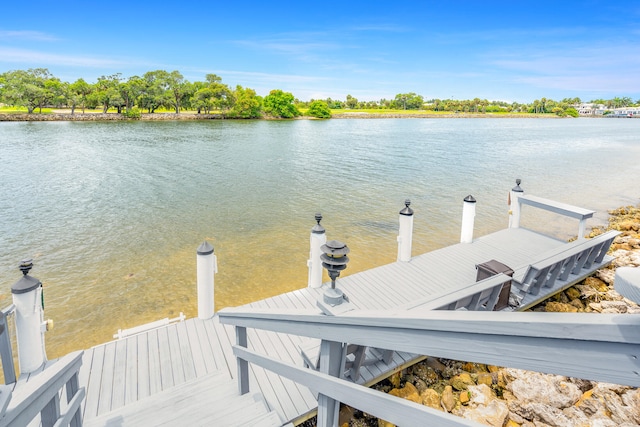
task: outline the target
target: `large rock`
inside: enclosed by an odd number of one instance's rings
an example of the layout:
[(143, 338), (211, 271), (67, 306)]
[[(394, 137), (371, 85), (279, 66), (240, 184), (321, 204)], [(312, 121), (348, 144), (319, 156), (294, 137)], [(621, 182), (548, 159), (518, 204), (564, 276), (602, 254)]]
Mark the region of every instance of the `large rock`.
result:
[(452, 387), (450, 386), (446, 386), (443, 391), (441, 399), (441, 405), (447, 412), (451, 412), (456, 406), (456, 402)]
[(597, 383), (592, 390), (585, 392), (575, 406), (588, 416), (595, 418), (608, 418), (618, 425), (640, 425), (640, 396), (637, 389), (631, 389), (628, 387), (604, 383)]
[(520, 402), (538, 402), (559, 409), (569, 407), (578, 401), (582, 395), (582, 393), (577, 385), (567, 381), (565, 377), (554, 375), (547, 375), (538, 373), (509, 368), (505, 370), (514, 380), (507, 384), (507, 388)]
[(423, 405), (442, 411), (444, 410), (441, 404), (441, 400), (440, 396), (436, 390), (432, 389), (426, 389), (420, 393), (421, 401)]
[(492, 426), (503, 427), (509, 414), (509, 409), (506, 403), (497, 399), (493, 394), (491, 389), (485, 383), (477, 386), (468, 386), (468, 392), (470, 395), (470, 400), (466, 406), (461, 407), (455, 411), (455, 414), (482, 424)]
[(546, 304), (545, 309), (548, 312), (566, 312), (573, 313), (578, 312), (578, 308), (570, 304), (561, 302), (557, 302), (551, 301)]
[(474, 385), (475, 383), (469, 373), (464, 372), (451, 378), (450, 383), (453, 388), (459, 391), (466, 390), (469, 385)]
[(422, 399), (418, 391), (414, 385), (408, 382), (407, 382), (403, 388), (395, 388), (390, 391), (389, 394), (418, 403), (422, 404)]

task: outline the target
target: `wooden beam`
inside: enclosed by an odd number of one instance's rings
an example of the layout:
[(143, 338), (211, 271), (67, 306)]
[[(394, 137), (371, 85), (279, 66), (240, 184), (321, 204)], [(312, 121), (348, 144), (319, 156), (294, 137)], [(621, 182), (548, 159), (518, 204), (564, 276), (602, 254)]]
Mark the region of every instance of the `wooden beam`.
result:
[(219, 314), (221, 322), (244, 326), (374, 347), (387, 348), (419, 354), (537, 371), (640, 387), (640, 315), (620, 315), (577, 313), (516, 313), (448, 311), (408, 312), (404, 314), (381, 311), (354, 311), (342, 316), (324, 316), (297, 310), (268, 310), (224, 309)]
[(548, 199), (531, 195), (522, 195), (518, 197), (519, 203), (528, 205), (562, 215), (582, 220), (590, 218), (594, 215), (595, 211), (582, 208)]
[(262, 355), (242, 347), (234, 346), (233, 351), (237, 357), (263, 367), (277, 374), (302, 384), (306, 384), (318, 391), (322, 395), (329, 396), (335, 400), (354, 407), (399, 426), (436, 425), (440, 427), (476, 427), (480, 424), (425, 406), (340, 379), (309, 369), (296, 366)]

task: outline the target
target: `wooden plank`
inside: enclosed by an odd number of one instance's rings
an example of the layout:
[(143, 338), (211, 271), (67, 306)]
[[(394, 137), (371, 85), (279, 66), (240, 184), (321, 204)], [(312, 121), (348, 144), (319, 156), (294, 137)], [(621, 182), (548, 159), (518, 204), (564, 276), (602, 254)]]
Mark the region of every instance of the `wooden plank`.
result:
[(173, 374), (174, 384), (181, 384), (186, 380), (184, 367), (177, 330), (175, 323), (174, 325), (170, 325), (165, 328), (167, 332), (169, 341), (169, 346), (171, 361), (171, 367)]
[(185, 331), (182, 335), (181, 340), (181, 347), (183, 344), (185, 336), (190, 349), (191, 357), (193, 362), (194, 374), (195, 377), (199, 377), (206, 374), (208, 372), (204, 358), (203, 344), (208, 344), (208, 339), (206, 343), (201, 343), (198, 337), (195, 323), (192, 318), (183, 322)]
[(133, 336), (125, 339), (126, 343), (126, 368), (125, 381), (124, 404), (127, 404), (132, 402), (138, 400), (138, 365), (140, 356), (138, 352), (138, 336)]
[[(179, 349), (181, 357), (185, 380), (188, 381), (196, 377), (196, 372), (195, 368), (194, 355), (191, 349), (185, 322), (179, 322), (175, 324), (175, 328), (179, 343)], [(201, 352), (197, 352), (201, 357)]]
[(149, 334), (140, 334), (132, 338), (136, 338), (137, 360), (137, 366), (136, 373), (137, 377), (135, 380), (137, 387), (137, 395), (135, 399), (133, 399), (133, 394), (131, 394), (132, 399), (126, 399), (125, 404), (128, 404), (134, 401), (148, 397), (150, 394), (149, 363), (150, 365), (149, 344)]
[[(212, 349), (212, 345), (205, 326), (205, 321), (198, 319), (193, 319), (192, 324), (196, 332), (198, 341), (201, 347), (202, 357), (205, 364), (206, 373), (210, 373), (217, 370), (227, 370), (222, 355), (218, 358), (222, 360), (217, 361)], [(216, 346), (219, 351), (218, 345)], [(218, 361), (220, 364), (218, 367)]]
[[(296, 417), (298, 413), (294, 399), (290, 394), (291, 387), (293, 383), (283, 383), (283, 379), (269, 371), (265, 371), (262, 367), (254, 366), (254, 372), (259, 381), (261, 377), (269, 381), (275, 392), (275, 397), (277, 398), (278, 404), (281, 407), (286, 419), (290, 419)], [(256, 330), (249, 328), (247, 332), (250, 344), (250, 348), (264, 354), (270, 354), (276, 351), (269, 346), (265, 346), (263, 339), (266, 341), (264, 331), (259, 331), (262, 333), (257, 333)], [(274, 402), (265, 396), (272, 406)]]
[(160, 367), (161, 390), (165, 390), (175, 385), (173, 369), (171, 357), (171, 351), (169, 341), (169, 337), (167, 328), (157, 328), (158, 342), (158, 348)]
[(155, 394), (163, 389), (162, 378), (162, 374), (161, 355), (159, 345), (159, 340), (158, 330), (152, 330), (146, 333), (148, 349), (148, 371), (138, 371), (147, 377), (143, 376), (140, 377), (141, 381), (148, 382), (149, 395)]
[(105, 345), (104, 354), (104, 362), (102, 366), (102, 378), (100, 388), (100, 395), (97, 414), (105, 413), (111, 410), (111, 405), (113, 385), (113, 373), (115, 365), (116, 342), (111, 342)]
[[(95, 348), (91, 348), (84, 351), (83, 357), (83, 362), (79, 372), (79, 382), (80, 388), (84, 386), (87, 390), (90, 378), (92, 361)], [(84, 399), (81, 405), (84, 414), (86, 403), (86, 399)]]
[[(85, 385), (87, 392), (84, 404), (84, 419), (95, 417), (98, 413), (103, 367), (104, 362), (105, 346), (101, 345), (93, 348), (91, 352), (92, 355), (90, 363), (91, 368), (89, 373), (87, 376), (87, 382), (80, 383)], [(86, 364), (86, 360), (82, 362)]]
[(127, 367), (127, 340), (124, 339), (115, 341), (115, 353), (112, 387), (111, 410), (118, 408), (124, 405), (125, 397), (125, 379)]
[(219, 324), (217, 316), (208, 321), (204, 322), (211, 344), (218, 369), (226, 369), (229, 374), (232, 378), (236, 378), (236, 361), (232, 354), (231, 349), (232, 344), (226, 334), (224, 325)]

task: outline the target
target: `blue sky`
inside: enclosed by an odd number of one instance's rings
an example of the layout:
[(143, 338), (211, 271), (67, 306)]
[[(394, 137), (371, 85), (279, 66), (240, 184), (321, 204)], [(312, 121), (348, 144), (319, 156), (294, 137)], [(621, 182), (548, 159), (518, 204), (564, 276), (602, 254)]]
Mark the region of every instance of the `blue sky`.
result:
[(126, 2), (94, 2), (6, 1), (0, 10), (0, 72), (39, 67), (47, 68), (56, 76), (69, 83), (81, 77), (92, 83), (100, 76), (121, 73), (124, 78), (158, 69), (180, 71), (188, 81), (204, 80), (205, 73), (217, 73), (227, 85), (251, 87), (264, 96), (272, 89), (282, 89), (303, 100), (323, 98), (345, 99), (348, 93), (361, 100), (392, 98), (398, 93), (414, 92), (427, 98), (475, 99), (527, 102), (544, 97), (558, 100), (568, 97), (580, 97), (584, 102), (596, 98), (629, 97), (640, 100), (640, 2), (626, 1), (401, 1), (316, 1), (276, 2), (260, 1), (224, 2), (208, 1), (172, 2), (139, 0)]

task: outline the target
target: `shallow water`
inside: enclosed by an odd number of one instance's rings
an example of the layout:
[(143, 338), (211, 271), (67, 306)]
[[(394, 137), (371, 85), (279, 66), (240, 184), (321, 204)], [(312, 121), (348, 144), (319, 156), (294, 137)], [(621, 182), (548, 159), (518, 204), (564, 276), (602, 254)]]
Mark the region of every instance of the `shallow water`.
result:
[[(0, 123), (0, 304), (10, 304), (10, 285), (19, 279), (18, 262), (25, 257), (35, 258), (32, 274), (45, 284), (46, 317), (54, 319), (57, 327), (46, 335), (49, 358), (106, 341), (118, 330), (184, 312), (189, 317), (197, 315), (195, 276), (195, 250), (205, 238), (214, 245), (218, 260), (215, 301), (216, 309), (237, 305), (306, 286), (309, 233), (317, 211), (323, 213), (328, 238), (345, 241), (352, 250), (345, 275), (396, 260), (397, 215), (407, 197), (415, 210), (414, 255), (458, 241), (463, 198), (471, 193), (477, 200), (476, 236), (507, 226), (507, 194), (518, 176), (526, 192), (597, 210), (593, 225), (606, 222), (606, 209), (638, 202), (640, 167), (640, 120), (606, 119), (408, 119), (316, 121), (91, 122)], [(567, 238), (577, 231), (577, 224), (530, 211), (524, 211), (523, 224)]]

